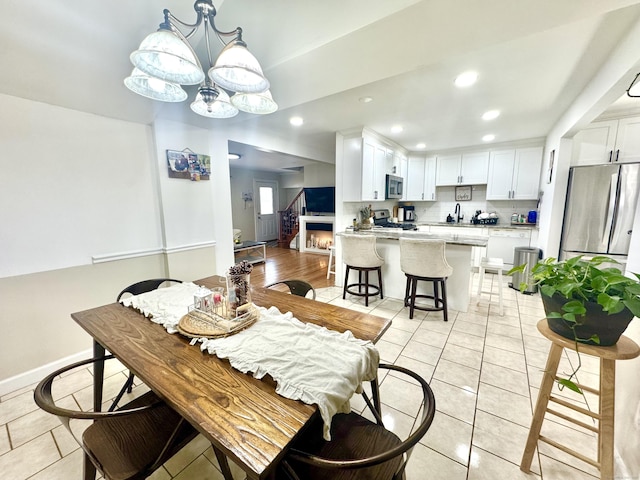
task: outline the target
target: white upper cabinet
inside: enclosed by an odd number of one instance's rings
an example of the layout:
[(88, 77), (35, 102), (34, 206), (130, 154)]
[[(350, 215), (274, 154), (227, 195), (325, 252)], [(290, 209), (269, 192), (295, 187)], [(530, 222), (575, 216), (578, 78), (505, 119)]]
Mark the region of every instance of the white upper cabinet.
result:
[(630, 117), (618, 120), (618, 126), (616, 138), (616, 161), (625, 163), (632, 162), (640, 162), (640, 117)]
[(574, 136), (571, 166), (579, 166), (610, 163), (640, 162), (640, 117), (629, 117), (616, 120), (594, 122), (579, 132)]
[(363, 140), (362, 159), (362, 175), (361, 200), (366, 201), (381, 201), (385, 200), (385, 182), (387, 155), (387, 149), (382, 145), (369, 138), (365, 137)]
[(489, 152), (478, 152), (476, 153), (469, 153), (438, 156), (436, 160), (436, 186), (487, 184)]
[(490, 155), (488, 174), (487, 193), (486, 200), (507, 200), (511, 199), (522, 200), (534, 200), (538, 198), (539, 192), (539, 183), (542, 160), (543, 147), (526, 148), (492, 151)]
[(407, 174), (405, 184), (405, 200), (412, 201), (436, 201), (435, 188), (436, 158), (410, 155), (408, 159)]
[(383, 137), (378, 138), (377, 134), (366, 130), (355, 131), (343, 137), (342, 174), (342, 199), (346, 202), (354, 202), (365, 201), (372, 202), (385, 200), (386, 174), (400, 176), (406, 179), (407, 173), (407, 158), (405, 152), (398, 146), (392, 147), (392, 142), (386, 143)]

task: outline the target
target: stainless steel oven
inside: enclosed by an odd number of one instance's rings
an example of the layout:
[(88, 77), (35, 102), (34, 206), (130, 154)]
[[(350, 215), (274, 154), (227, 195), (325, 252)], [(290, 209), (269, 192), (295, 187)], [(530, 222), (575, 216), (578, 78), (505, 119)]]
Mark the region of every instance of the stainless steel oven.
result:
[(386, 177), (385, 199), (401, 199), (403, 195), (403, 178), (401, 177), (387, 174)]

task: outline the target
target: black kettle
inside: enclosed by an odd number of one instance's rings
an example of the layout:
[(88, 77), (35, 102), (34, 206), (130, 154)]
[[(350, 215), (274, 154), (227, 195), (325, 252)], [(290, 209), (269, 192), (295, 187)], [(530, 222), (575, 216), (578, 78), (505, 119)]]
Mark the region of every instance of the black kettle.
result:
[(446, 222), (449, 223), (454, 223), (455, 221), (455, 219), (450, 215), (452, 214), (449, 214), (446, 219)]

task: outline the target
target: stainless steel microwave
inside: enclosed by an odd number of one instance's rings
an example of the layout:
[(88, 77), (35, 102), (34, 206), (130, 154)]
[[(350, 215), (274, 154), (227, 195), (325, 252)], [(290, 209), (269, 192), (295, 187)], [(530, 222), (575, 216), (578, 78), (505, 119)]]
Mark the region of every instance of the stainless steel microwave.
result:
[(403, 195), (403, 178), (401, 177), (387, 174), (386, 178), (385, 199), (401, 199)]

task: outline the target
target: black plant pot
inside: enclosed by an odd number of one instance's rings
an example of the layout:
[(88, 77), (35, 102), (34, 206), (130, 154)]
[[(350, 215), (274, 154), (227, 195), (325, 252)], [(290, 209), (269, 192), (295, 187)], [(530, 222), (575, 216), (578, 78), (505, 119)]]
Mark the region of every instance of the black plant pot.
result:
[[(634, 317), (632, 313), (627, 308), (616, 314), (610, 315), (602, 310), (601, 306), (594, 302), (585, 302), (586, 313), (584, 317), (576, 317), (579, 324), (575, 328), (576, 337), (580, 339), (588, 339), (595, 334), (600, 338), (600, 344), (591, 341), (582, 341), (581, 343), (604, 346), (610, 346), (616, 343)], [(551, 297), (542, 294), (543, 304), (547, 315), (551, 312), (564, 313), (561, 306), (570, 301), (560, 294), (556, 293)], [(570, 326), (572, 324), (563, 319), (553, 318), (547, 318), (549, 328), (556, 333), (566, 338), (574, 340), (574, 333)]]

